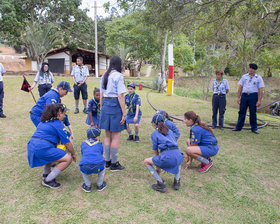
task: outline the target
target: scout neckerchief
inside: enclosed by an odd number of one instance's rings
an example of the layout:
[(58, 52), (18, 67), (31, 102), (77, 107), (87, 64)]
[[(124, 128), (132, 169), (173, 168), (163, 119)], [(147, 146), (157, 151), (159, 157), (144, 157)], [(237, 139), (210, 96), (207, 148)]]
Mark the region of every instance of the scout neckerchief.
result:
[(95, 100), (95, 97), (92, 98), (97, 107), (97, 118), (99, 121), (100, 117), (100, 103)]
[(46, 84), (47, 82), (48, 81), (50, 77), (50, 73), (49, 70), (46, 72), (44, 72), (40, 70), (39, 73), (40, 76), (43, 77), (43, 78), (45, 82)]
[(83, 66), (81, 66), (83, 65), (79, 66), (80, 70), (80, 76), (83, 76), (83, 72), (82, 69), (83, 71)]
[(129, 95), (130, 99), (130, 100), (129, 108), (128, 108), (133, 114), (133, 105), (132, 105), (134, 97), (135, 97), (135, 92), (131, 95)]
[(216, 91), (218, 91), (218, 89), (223, 81), (223, 76), (219, 84), (217, 81), (216, 79)]
[(89, 146), (92, 146), (97, 144), (101, 142), (100, 141), (95, 139), (89, 139), (85, 141)]

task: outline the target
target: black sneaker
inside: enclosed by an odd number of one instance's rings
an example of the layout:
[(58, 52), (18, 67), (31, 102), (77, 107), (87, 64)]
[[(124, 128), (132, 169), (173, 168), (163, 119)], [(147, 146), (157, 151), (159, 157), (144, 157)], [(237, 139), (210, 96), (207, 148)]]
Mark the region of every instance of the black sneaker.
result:
[(79, 109), (77, 107), (74, 112), (74, 114), (75, 114), (79, 113)]
[(0, 114), (0, 118), (6, 118), (6, 115), (2, 114)]
[(45, 179), (42, 181), (42, 185), (50, 188), (55, 189), (60, 188), (61, 184), (57, 183), (55, 180), (49, 181), (51, 182), (46, 182)]
[(91, 192), (91, 187), (88, 187), (84, 182), (82, 186), (81, 186), (83, 190), (87, 193)]
[(140, 141), (140, 140), (139, 136), (135, 136), (135, 142), (139, 143)]
[(83, 113), (88, 114), (87, 109), (88, 108), (84, 108), (83, 111)]
[(166, 185), (165, 184), (158, 181), (157, 180), (157, 184), (153, 184), (152, 187), (155, 191), (160, 191), (158, 192), (165, 193), (166, 191)]
[(97, 191), (103, 191), (106, 187), (107, 185), (105, 181), (104, 180), (101, 186), (97, 186)]
[[(129, 138), (128, 136), (127, 141), (133, 141), (134, 140), (134, 136), (133, 135), (129, 135)], [(135, 137), (136, 137), (136, 136), (135, 135)]]
[(179, 190), (180, 188), (180, 179), (178, 180), (177, 181), (174, 177), (174, 181), (173, 186), (175, 190)]
[(43, 180), (49, 175), (47, 174), (43, 174), (43, 176), (42, 174)]
[(241, 131), (241, 129), (234, 128), (234, 129), (231, 130), (233, 131)]
[(260, 133), (256, 130), (252, 130), (252, 131), (254, 134), (258, 134)]
[(111, 161), (106, 161), (105, 168), (108, 169), (111, 167)]
[(112, 172), (120, 171), (126, 168), (123, 166), (118, 162), (114, 163), (112, 163), (110, 169)]

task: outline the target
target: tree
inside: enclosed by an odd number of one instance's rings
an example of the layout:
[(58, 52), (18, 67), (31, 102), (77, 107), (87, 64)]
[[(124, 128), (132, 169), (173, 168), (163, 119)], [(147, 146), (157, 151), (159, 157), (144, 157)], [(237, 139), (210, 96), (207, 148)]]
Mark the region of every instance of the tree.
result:
[(55, 25), (51, 23), (45, 24), (47, 25), (42, 26), (36, 23), (28, 23), (25, 32), (22, 33), (21, 39), (26, 49), (27, 54), (32, 60), (37, 61), (37, 66), (39, 71), (39, 67), (44, 60), (48, 52), (52, 49), (61, 45), (60, 38), (61, 33), (60, 33)]

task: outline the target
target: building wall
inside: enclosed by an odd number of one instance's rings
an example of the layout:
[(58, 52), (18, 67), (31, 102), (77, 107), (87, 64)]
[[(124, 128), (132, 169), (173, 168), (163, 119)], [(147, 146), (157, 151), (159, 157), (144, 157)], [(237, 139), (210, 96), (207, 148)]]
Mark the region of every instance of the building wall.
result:
[(25, 70), (27, 71), (31, 71), (32, 69), (32, 64), (30, 58), (26, 58), (25, 61)]
[(107, 64), (107, 60), (106, 57), (100, 56), (99, 57), (99, 72), (100, 74), (98, 75), (103, 75), (106, 71), (108, 68)]
[[(70, 64), (71, 63), (73, 62), (70, 62), (70, 58), (69, 55), (68, 55), (64, 52), (60, 52), (62, 53), (58, 53), (54, 55), (49, 56), (45, 58), (45, 62), (47, 62), (49, 58), (50, 59), (60, 59), (64, 58), (65, 60), (64, 69), (64, 73), (66, 74), (70, 74), (70, 69), (71, 71)], [(71, 52), (66, 52), (69, 53)]]

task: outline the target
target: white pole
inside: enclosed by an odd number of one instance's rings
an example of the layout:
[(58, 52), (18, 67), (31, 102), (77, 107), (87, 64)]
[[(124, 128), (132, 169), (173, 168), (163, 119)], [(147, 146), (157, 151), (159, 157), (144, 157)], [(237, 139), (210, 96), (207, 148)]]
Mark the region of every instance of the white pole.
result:
[(95, 11), (94, 15), (95, 21), (95, 73), (97, 79), (99, 75), (98, 62), (98, 43), (97, 28), (97, 4), (95, 0), (94, 5)]

